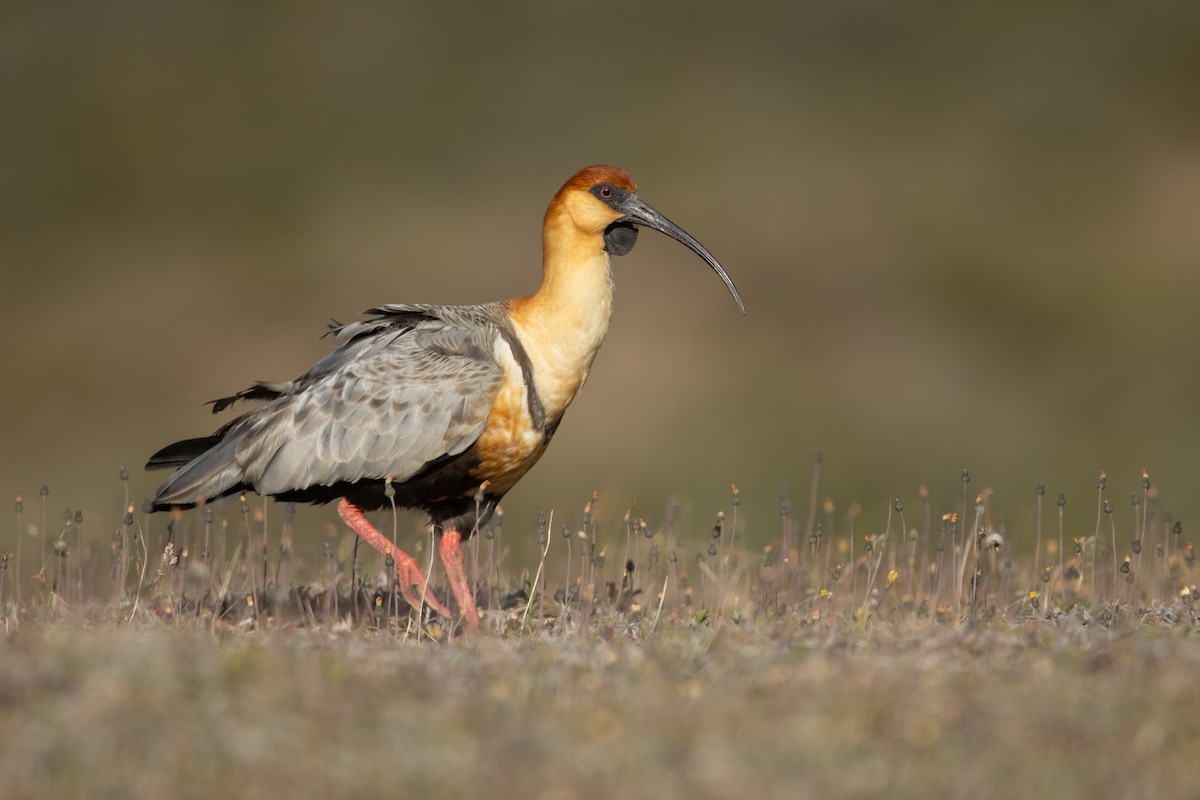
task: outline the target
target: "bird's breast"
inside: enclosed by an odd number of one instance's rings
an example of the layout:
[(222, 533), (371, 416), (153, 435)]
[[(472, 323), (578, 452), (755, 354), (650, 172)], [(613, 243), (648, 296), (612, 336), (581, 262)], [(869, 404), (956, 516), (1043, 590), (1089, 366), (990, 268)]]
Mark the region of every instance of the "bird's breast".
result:
[(543, 453), (548, 442), (546, 419), (535, 421), (531, 413), (530, 392), (534, 390), (527, 383), (525, 373), (508, 343), (498, 336), (494, 356), (503, 369), (504, 379), (491, 404), (485, 429), (474, 445), (479, 464), (471, 473), (478, 481), (488, 480), (490, 493), (499, 495), (508, 491), (527, 472)]

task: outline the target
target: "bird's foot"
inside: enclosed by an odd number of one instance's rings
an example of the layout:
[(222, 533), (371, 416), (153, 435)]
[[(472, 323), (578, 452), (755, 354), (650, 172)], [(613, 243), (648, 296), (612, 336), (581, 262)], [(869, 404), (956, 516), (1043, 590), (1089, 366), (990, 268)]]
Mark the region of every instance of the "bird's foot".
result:
[(397, 581), (399, 590), (411, 607), (415, 610), (421, 609), (422, 601), (436, 612), (449, 619), (453, 619), (453, 615), (429, 590), (427, 581), (414, 558), (395, 547), (391, 553), (396, 566)]
[(391, 556), (395, 564), (398, 587), (403, 597), (414, 610), (419, 612), (422, 602), (444, 617), (453, 618), (449, 610), (428, 591), (428, 583), (414, 558), (397, 547), (377, 530), (366, 518), (361, 509), (344, 498), (338, 504), (338, 513), (346, 525), (372, 547), (385, 556)]
[(479, 634), (479, 618), (474, 596), (469, 586), (464, 569), (464, 557), (461, 546), (462, 537), (459, 531), (447, 530), (443, 532), (440, 544), (440, 552), (447, 574), (447, 578), (460, 610), (465, 618), (466, 634), (471, 636)]

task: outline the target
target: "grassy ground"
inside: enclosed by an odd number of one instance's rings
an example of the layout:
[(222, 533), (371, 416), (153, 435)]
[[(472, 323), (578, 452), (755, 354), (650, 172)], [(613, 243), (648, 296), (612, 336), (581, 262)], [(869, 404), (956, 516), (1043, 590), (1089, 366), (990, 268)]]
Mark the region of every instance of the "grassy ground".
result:
[(395, 796), (596, 797), (1192, 797), (1200, 748), (1200, 697), (1193, 684), (1200, 657), (1191, 550), (1152, 506), (1135, 532), (1144, 547), (1126, 570), (1102, 536), (1086, 537), (1058, 564), (1055, 536), (1047, 530), (1036, 569), (992, 527), (985, 498), (973, 514), (981, 549), (963, 543), (950, 514), (936, 530), (890, 526), (866, 538), (818, 536), (819, 527), (785, 519), (780, 539), (761, 552), (744, 551), (736, 541), (736, 504), (699, 547), (670, 527), (645, 534), (634, 521), (605, 547), (567, 561), (561, 538), (550, 536), (551, 556), (525, 564), (493, 556), (504, 536), (478, 535), (467, 559), (485, 606), (483, 637), (463, 641), (436, 618), (418, 622), (393, 595), (375, 556), (355, 555), (349, 535), (332, 540), (324, 564), (306, 574), (288, 555), (293, 519), (276, 513), (269, 526), (234, 507), (225, 537), (200, 538), (210, 526), (199, 512), (173, 520), (171, 546), (145, 544), (138, 521), (129, 515), (108, 543), (77, 541), (70, 527), (47, 545), (48, 568), (29, 578), (30, 550), (19, 601), (11, 552), (0, 585), (7, 635), (0, 639), (0, 794), (13, 797)]
[(87, 628), (62, 623), (28, 629), (4, 642), (0, 678), (0, 782), (9, 797), (399, 796), (600, 797), (1190, 797), (1197, 787), (1194, 766), (1200, 755), (1200, 704), (1194, 682), (1200, 652), (1190, 628), (1142, 627), (1115, 632), (1073, 616), (1051, 621), (985, 624), (972, 629), (928, 624), (802, 627), (786, 620), (760, 625), (668, 626), (649, 641), (594, 636), (492, 638), (443, 646), (408, 642), (366, 630), (297, 629), (219, 635), (176, 625)]

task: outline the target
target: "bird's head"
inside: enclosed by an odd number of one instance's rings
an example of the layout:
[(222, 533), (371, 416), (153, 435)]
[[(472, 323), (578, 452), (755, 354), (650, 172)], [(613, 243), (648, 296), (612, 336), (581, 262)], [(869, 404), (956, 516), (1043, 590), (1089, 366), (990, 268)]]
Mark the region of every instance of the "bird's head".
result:
[[(732, 280), (712, 254), (693, 237), (641, 199), (636, 193), (636, 186), (631, 176), (623, 170), (610, 166), (590, 166), (579, 171), (566, 182), (554, 197), (547, 211), (547, 222), (554, 215), (567, 220), (575, 228), (574, 236), (602, 237), (604, 249), (612, 256), (624, 256), (636, 245), (639, 225), (661, 232), (682, 243), (706, 261), (725, 283), (744, 315), (745, 311), (743, 302)], [(555, 227), (547, 224), (547, 231)]]

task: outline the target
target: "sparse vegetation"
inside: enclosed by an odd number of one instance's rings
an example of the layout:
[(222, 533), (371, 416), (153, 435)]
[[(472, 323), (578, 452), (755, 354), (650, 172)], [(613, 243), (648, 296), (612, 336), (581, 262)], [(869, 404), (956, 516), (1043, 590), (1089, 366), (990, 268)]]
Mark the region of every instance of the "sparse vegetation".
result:
[[(390, 791), (535, 797), (922, 796), (1190, 796), (1190, 765), (1200, 754), (1200, 705), (1192, 683), (1199, 656), (1193, 548), (1144, 477), (1127, 528), (1116, 519), (1061, 551), (1054, 535), (1036, 556), (1011, 542), (987, 489), (943, 512), (922, 487), (916, 517), (897, 499), (877, 530), (864, 527), (860, 507), (849, 505), (840, 521), (834, 501), (820, 493), (818, 460), (800, 525), (791, 503), (782, 503), (779, 533), (761, 550), (746, 548), (737, 486), (710, 530), (686, 531), (673, 507), (658, 527), (628, 512), (608, 531), (592, 495), (573, 528), (549, 512), (536, 524), (529, 563), (512, 558), (501, 518), (471, 539), (468, 558), (485, 614), (485, 637), (464, 642), (435, 615), (417, 619), (386, 578), (391, 566), (338, 532), (307, 574), (293, 562), (293, 510), (247, 498), (224, 507), (151, 518), (127, 512), (106, 548), (79, 538), (79, 519), (67, 513), (60, 533), (47, 537), (46, 566), (35, 551), (42, 532), (19, 500), (16, 531), (26, 538), (26, 585), (9, 578), (19, 565), (9, 551), (0, 576), (7, 635), (0, 646), (0, 777), (7, 796), (211, 796), (215, 794), (355, 794)], [(1113, 533), (1135, 544), (1128, 553), (1110, 551)], [(1063, 502), (1058, 517), (1078, 529)], [(1100, 515), (1108, 507), (1100, 478)]]

